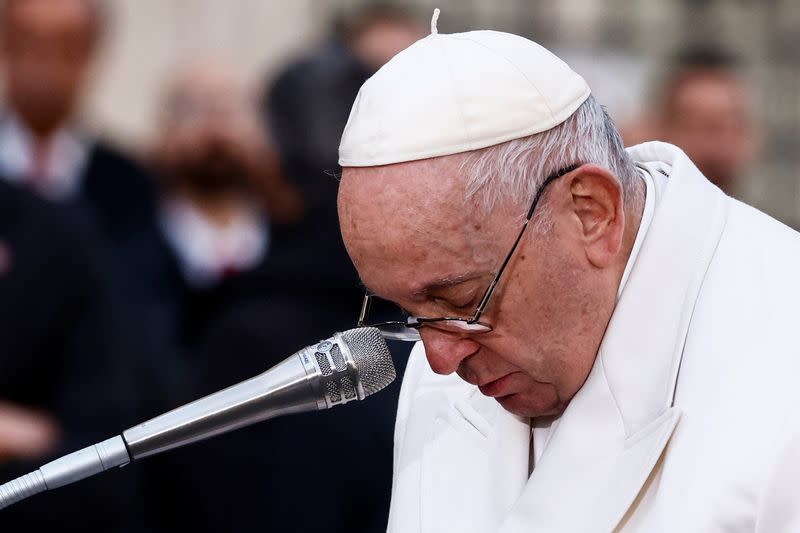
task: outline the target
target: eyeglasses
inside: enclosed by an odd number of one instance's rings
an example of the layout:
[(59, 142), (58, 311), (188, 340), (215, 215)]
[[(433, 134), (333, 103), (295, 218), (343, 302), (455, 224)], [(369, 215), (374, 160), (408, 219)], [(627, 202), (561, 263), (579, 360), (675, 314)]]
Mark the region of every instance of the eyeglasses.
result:
[[(414, 342), (421, 340), (419, 329), (424, 326), (432, 327), (443, 331), (461, 334), (473, 334), (489, 332), (493, 329), (491, 325), (480, 320), (502, 275), (524, 234), (545, 189), (550, 183), (576, 169), (579, 165), (575, 164), (564, 168), (549, 176), (538, 189), (518, 235), (511, 249), (503, 261), (492, 281), (485, 291), (474, 313), (471, 318), (446, 316), (433, 318), (429, 317), (407, 316), (404, 321), (396, 320), (380, 322), (368, 325), (378, 328), (386, 339)], [(365, 326), (371, 305), (377, 297), (366, 291), (357, 323), (358, 327)]]

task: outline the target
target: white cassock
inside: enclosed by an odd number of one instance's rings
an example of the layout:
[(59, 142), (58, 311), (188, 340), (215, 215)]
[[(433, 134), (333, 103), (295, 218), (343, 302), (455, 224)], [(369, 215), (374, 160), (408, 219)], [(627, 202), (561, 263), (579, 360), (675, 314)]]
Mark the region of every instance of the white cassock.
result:
[(549, 432), (534, 430), (537, 461), (529, 479), (530, 421), (513, 415), (456, 376), (438, 376), (429, 369), (421, 343), (414, 348), (403, 382), (396, 423), (393, 491), (389, 523), (390, 533), (635, 532), (800, 533), (800, 235), (756, 210), (730, 198), (707, 181), (680, 149), (663, 143), (645, 143), (628, 151), (650, 178), (648, 190), (650, 208), (616, 308), (587, 381)]

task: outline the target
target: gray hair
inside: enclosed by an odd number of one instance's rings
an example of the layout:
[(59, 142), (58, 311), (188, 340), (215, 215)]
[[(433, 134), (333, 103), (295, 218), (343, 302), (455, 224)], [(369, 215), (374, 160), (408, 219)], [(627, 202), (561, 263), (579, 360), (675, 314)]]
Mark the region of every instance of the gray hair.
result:
[(537, 190), (547, 177), (573, 164), (596, 164), (605, 168), (617, 176), (622, 186), (626, 206), (632, 206), (641, 200), (636, 167), (625, 150), (620, 134), (604, 108), (591, 96), (563, 123), (547, 131), (468, 153), (461, 167), (467, 181), (467, 200), (474, 200), (488, 213), (499, 201), (510, 200), (529, 206)]

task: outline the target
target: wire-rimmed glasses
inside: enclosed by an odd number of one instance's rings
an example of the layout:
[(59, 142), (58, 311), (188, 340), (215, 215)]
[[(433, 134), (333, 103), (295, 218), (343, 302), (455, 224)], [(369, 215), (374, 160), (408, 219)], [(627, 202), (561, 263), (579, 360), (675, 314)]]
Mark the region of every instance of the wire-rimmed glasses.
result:
[(419, 329), (424, 326), (431, 327), (444, 331), (460, 334), (477, 334), (489, 332), (493, 329), (491, 325), (480, 320), (506, 267), (513, 256), (522, 238), (546, 187), (555, 180), (576, 169), (580, 165), (570, 165), (549, 176), (542, 184), (537, 191), (518, 235), (510, 251), (505, 257), (492, 281), (485, 291), (476, 309), (471, 318), (450, 316), (434, 317), (406, 316), (405, 320), (392, 320), (370, 324), (366, 323), (373, 300), (377, 298), (367, 290), (361, 308), (357, 324), (358, 327), (366, 326), (377, 327), (387, 339), (415, 342), (421, 340)]

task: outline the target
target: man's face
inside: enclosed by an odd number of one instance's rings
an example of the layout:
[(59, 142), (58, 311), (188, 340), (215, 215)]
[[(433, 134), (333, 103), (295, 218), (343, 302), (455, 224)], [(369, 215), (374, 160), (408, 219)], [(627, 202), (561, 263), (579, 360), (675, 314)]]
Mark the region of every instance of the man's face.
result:
[(733, 182), (742, 172), (754, 155), (756, 140), (750, 113), (750, 105), (745, 88), (735, 79), (725, 74), (711, 71), (690, 72), (674, 89), (664, 116), (664, 139), (682, 148), (698, 167), (708, 178), (727, 192), (731, 192)]
[[(425, 327), (420, 329), (430, 367), (439, 374), (457, 373), (462, 379), (479, 387), (482, 393), (495, 398), (508, 411), (523, 416), (542, 416), (560, 413), (588, 376), (614, 300), (613, 283), (606, 283), (588, 262), (579, 237), (580, 224), (563, 209), (552, 209), (552, 228), (545, 234), (532, 231), (523, 238), (481, 320), (493, 325), (492, 332), (470, 335), (456, 334)], [(447, 316), (471, 316), (520, 230), (526, 206), (502, 204), (485, 217), (473, 204), (466, 203), (463, 179), (459, 177), (459, 155), (425, 161), (361, 169), (345, 168), (340, 186), (339, 209), (343, 240), (365, 285), (379, 297), (395, 302), (413, 315), (430, 317)], [(558, 180), (550, 186), (542, 204), (551, 197), (559, 207), (566, 186)]]
[(159, 158), (166, 172), (198, 192), (212, 195), (224, 192), (246, 190), (249, 185), (248, 178), (256, 158), (264, 146), (263, 134), (255, 118), (257, 114), (251, 103), (233, 75), (223, 67), (210, 63), (199, 65), (189, 70), (176, 82), (165, 103), (161, 124), (161, 136), (158, 143)]
[(14, 0), (7, 5), (2, 32), (2, 59), (5, 72), (8, 99), (16, 111), (35, 132), (45, 134), (69, 116), (75, 104), (89, 65), (95, 39), (94, 16), (89, 5), (84, 0)]

